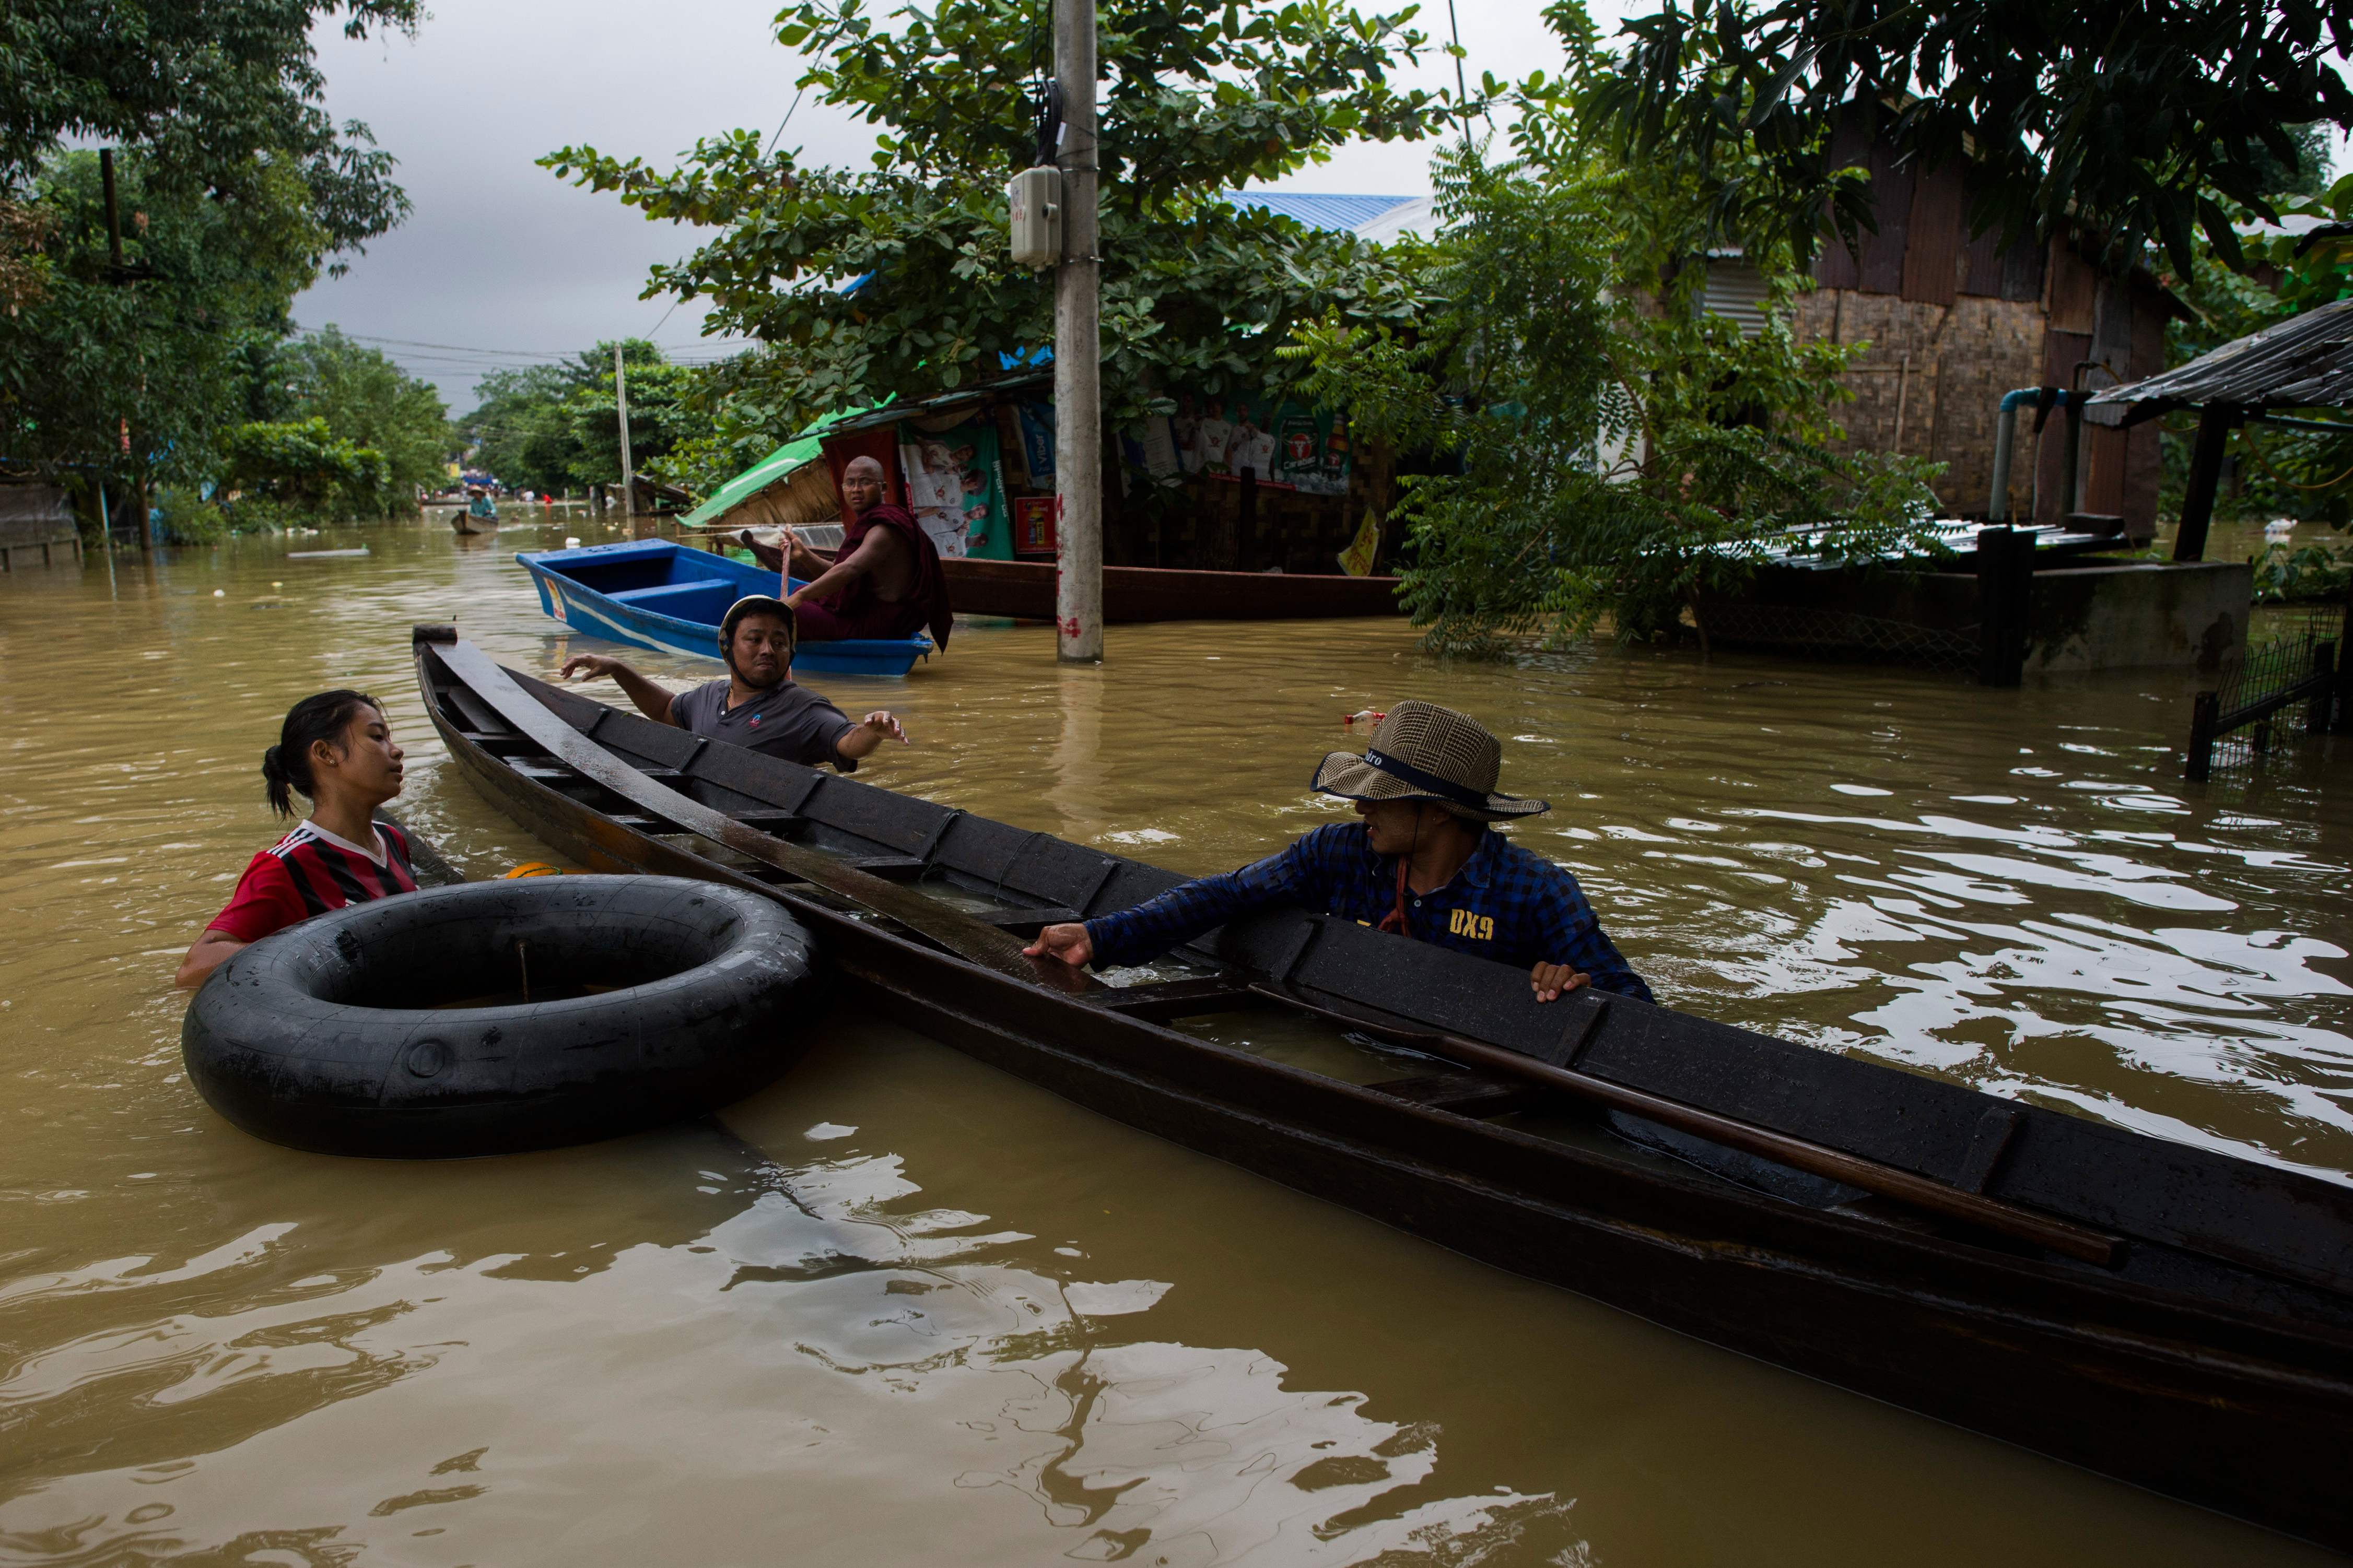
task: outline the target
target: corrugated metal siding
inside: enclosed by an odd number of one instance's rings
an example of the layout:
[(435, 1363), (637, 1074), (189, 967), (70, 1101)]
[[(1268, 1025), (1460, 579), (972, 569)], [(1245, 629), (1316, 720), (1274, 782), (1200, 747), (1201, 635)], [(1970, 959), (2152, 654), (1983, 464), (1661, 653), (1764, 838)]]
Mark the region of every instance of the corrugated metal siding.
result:
[(1895, 150), (1883, 141), (1871, 146), (1865, 163), (1870, 172), (1877, 233), (1864, 230), (1860, 269), (1860, 288), (1873, 293), (1901, 295), (1915, 181), (1915, 164), (1909, 159), (1899, 163)]
[(1918, 176), (1908, 222), (1908, 239), (1904, 263), (1901, 291), (1904, 298), (1915, 302), (1950, 306), (1956, 298), (1965, 224), (1965, 194), (1963, 170), (1957, 163), (1949, 163)]
[(1754, 266), (1738, 258), (1711, 258), (1707, 263), (1707, 277), (1702, 299), (1703, 310), (1736, 321), (1744, 337), (1754, 337), (1762, 331), (1766, 321), (1764, 308), (1767, 291), (1764, 280)]

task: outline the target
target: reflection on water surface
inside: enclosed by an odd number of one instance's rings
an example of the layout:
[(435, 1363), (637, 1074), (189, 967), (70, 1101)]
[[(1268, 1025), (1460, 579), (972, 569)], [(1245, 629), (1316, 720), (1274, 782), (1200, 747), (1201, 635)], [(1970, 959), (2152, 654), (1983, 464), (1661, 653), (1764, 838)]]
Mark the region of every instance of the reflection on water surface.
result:
[[(1211, 1563), (2202, 1562), (2306, 1556), (2289, 1544), (1744, 1362), (1490, 1270), (1086, 1114), (900, 1031), (837, 1016), (809, 1063), (714, 1124), (522, 1159), (417, 1166), (313, 1159), (259, 1145), (213, 1120), (180, 1075), (171, 963), (271, 830), (258, 805), (257, 758), (293, 696), (354, 680), (384, 695), (412, 755), (406, 813), (478, 875), (545, 855), (451, 777), (416, 710), (406, 626), (450, 617), (509, 663), (544, 671), (565, 647), (508, 556), (540, 536), (523, 528), (481, 548), (424, 529), (368, 531), (369, 558), (290, 563), (267, 541), (137, 564), (1, 580), (0, 891), (23, 931), (0, 973), (0, 1563), (917, 1561)], [(1927, 677), (1595, 649), (1496, 667), (1428, 660), (1396, 626), (1116, 628), (1104, 670), (1056, 669), (1047, 632), (961, 627), (949, 655), (906, 683), (816, 680), (848, 708), (892, 705), (922, 743), (871, 764), (875, 780), (1190, 871), (1229, 868), (1331, 815), (1303, 786), (1344, 713), (1418, 692), (1472, 710), (1507, 737), (1507, 787), (1556, 801), (1524, 838), (1576, 868), (1620, 945), (1672, 1005), (2274, 1160), (2352, 1173), (2343, 879), (2353, 828), (2325, 751), (2297, 752), (2253, 780), (2186, 788), (2168, 760), (2187, 700), (2169, 681), (2109, 676), (1999, 694)], [(1198, 1024), (1348, 1077), (1397, 1076), (1398, 1063), (1253, 1017)], [(664, 678), (708, 678), (716, 666), (646, 655)]]

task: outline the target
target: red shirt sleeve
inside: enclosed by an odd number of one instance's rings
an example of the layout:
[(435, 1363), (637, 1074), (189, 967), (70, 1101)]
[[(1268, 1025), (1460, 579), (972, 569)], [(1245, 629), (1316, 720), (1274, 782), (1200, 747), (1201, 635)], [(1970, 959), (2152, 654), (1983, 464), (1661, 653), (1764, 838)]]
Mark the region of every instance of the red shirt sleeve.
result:
[(206, 928), (222, 932), (248, 944), (306, 918), (307, 912), (302, 900), (292, 880), (292, 872), (278, 857), (266, 850), (258, 854), (240, 878), (230, 901)]

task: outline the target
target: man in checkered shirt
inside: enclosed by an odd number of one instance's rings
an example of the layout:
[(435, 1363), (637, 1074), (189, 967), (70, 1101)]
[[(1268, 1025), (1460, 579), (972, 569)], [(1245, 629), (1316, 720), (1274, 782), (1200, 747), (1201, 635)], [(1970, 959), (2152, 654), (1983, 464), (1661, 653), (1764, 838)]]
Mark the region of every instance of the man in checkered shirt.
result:
[(1127, 910), (1087, 921), (1048, 926), (1026, 952), (1078, 964), (1123, 965), (1149, 959), (1250, 910), (1274, 904), (1307, 908), (1527, 969), (1535, 999), (1546, 1003), (1585, 985), (1649, 1001), (1651, 990), (1615, 949), (1569, 871), (1504, 839), (1488, 824), (1544, 812), (1548, 803), (1499, 794), (1500, 741), (1468, 716), (1430, 703), (1406, 700), (1381, 719), (1366, 753), (1330, 752), (1317, 770), (1313, 788), (1356, 803), (1361, 822), (1317, 828), (1279, 853), (1232, 873), (1188, 882)]

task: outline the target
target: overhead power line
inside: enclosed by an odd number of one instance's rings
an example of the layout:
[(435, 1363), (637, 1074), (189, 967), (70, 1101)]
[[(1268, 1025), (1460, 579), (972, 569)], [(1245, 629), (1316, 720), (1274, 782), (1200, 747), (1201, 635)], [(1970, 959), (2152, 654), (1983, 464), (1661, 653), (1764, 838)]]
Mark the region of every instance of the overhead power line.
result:
[[(342, 334), (350, 341), (411, 351), (393, 357), (450, 363), (479, 362), (478, 367), (576, 363), (595, 350), (534, 351), (441, 343), (346, 332)], [(654, 344), (672, 364), (699, 365), (716, 364), (758, 347), (754, 340), (702, 340), (688, 344)]]

